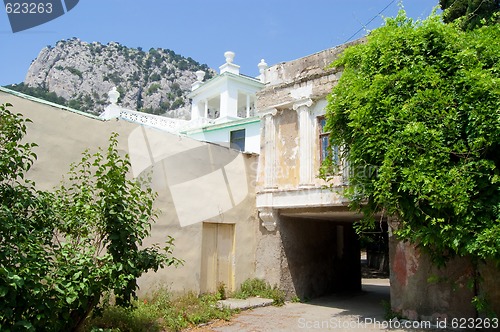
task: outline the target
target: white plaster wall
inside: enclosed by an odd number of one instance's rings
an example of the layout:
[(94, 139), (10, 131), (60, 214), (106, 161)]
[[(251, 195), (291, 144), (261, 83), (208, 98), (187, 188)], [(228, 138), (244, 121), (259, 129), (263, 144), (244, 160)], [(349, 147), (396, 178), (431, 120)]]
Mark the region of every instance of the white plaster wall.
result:
[(25, 140), (39, 144), (34, 150), (38, 157), (27, 177), (35, 181), (39, 189), (50, 190), (59, 184), (72, 162), (79, 162), (83, 151), (88, 148), (95, 152), (98, 146), (106, 148), (112, 131), (119, 134), (118, 150), (130, 154), (133, 176), (152, 171), (153, 188), (159, 193), (155, 203), (160, 212), (158, 220), (152, 227), (152, 236), (145, 241), (145, 246), (154, 243), (164, 244), (169, 235), (175, 238), (174, 256), (185, 261), (184, 265), (177, 268), (169, 267), (155, 273), (151, 271), (139, 279), (140, 295), (148, 293), (158, 287), (167, 287), (174, 292), (199, 291), (201, 262), (202, 221), (218, 222), (235, 224), (234, 272), (236, 285), (255, 274), (255, 252), (258, 223), (256, 218), (254, 189), (256, 156), (243, 154), (231, 149), (201, 142), (121, 120), (103, 121), (22, 98), (0, 91), (0, 103), (10, 103), (14, 105), (11, 111), (22, 114), (33, 121), (29, 126)]
[(215, 130), (210, 130), (189, 134), (189, 137), (201, 141), (214, 143), (219, 144), (225, 146), (229, 146), (230, 138), (230, 132), (236, 130), (245, 129), (246, 140), (245, 143), (245, 152), (260, 153), (260, 122), (251, 123), (242, 125), (227, 127)]

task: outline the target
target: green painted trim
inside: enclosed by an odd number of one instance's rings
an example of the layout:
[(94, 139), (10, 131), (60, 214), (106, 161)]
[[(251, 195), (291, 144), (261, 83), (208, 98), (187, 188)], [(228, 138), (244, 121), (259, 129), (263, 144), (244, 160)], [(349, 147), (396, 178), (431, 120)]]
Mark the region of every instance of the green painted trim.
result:
[(260, 123), (260, 118), (258, 117), (254, 117), (250, 118), (245, 118), (247, 119), (233, 121), (220, 124), (210, 125), (205, 126), (205, 127), (182, 131), (180, 133), (188, 135), (202, 133), (206, 132), (219, 131), (224, 129), (236, 127), (241, 126), (243, 126), (247, 124)]

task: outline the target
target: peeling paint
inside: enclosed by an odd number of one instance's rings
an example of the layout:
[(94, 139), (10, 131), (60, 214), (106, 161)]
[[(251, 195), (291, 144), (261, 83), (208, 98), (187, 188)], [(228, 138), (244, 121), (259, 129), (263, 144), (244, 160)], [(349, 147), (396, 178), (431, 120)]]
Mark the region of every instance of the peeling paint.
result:
[(403, 242), (399, 242), (396, 247), (396, 250), (392, 264), (392, 271), (397, 280), (400, 285), (404, 286), (408, 286), (408, 279), (412, 277), (417, 271), (419, 266), (419, 260), (420, 254), (411, 246)]

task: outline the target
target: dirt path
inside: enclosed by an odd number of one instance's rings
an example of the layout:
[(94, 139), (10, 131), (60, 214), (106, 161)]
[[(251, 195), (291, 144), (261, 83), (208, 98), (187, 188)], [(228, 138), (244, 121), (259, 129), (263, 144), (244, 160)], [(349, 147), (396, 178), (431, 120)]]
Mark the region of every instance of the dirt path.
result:
[(286, 331), (324, 331), (328, 330), (341, 331), (438, 331), (434, 329), (421, 329), (403, 328), (397, 325), (403, 322), (393, 323), (392, 328), (387, 321), (384, 321), (384, 309), (381, 301), (389, 301), (389, 279), (363, 279), (363, 291), (356, 294), (328, 296), (313, 300), (307, 303), (288, 303), (282, 307), (266, 307), (245, 311), (233, 317), (230, 322), (216, 322), (196, 329), (196, 331), (208, 331), (233, 332), (248, 331), (263, 332)]

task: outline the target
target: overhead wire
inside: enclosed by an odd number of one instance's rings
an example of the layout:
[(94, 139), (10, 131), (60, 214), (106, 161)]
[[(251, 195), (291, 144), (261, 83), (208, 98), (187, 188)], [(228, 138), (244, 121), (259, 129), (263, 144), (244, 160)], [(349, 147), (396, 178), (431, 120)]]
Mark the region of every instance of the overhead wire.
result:
[(378, 17), (388, 8), (395, 2), (397, 1), (395, 0), (393, 0), (387, 5), (377, 14), (358, 30), (345, 41), (344, 43), (346, 43), (352, 39), (354, 37), (360, 32), (364, 29), (366, 29), (367, 26)]

